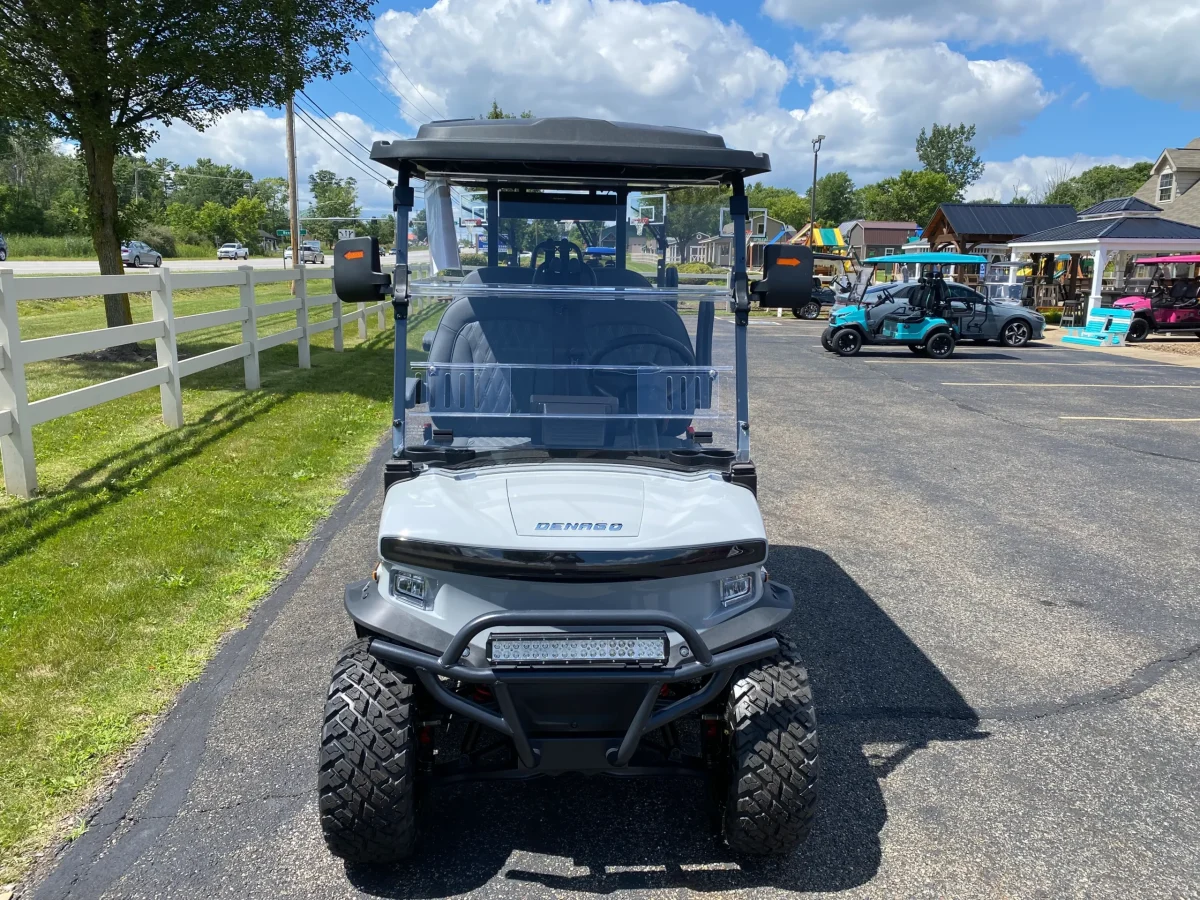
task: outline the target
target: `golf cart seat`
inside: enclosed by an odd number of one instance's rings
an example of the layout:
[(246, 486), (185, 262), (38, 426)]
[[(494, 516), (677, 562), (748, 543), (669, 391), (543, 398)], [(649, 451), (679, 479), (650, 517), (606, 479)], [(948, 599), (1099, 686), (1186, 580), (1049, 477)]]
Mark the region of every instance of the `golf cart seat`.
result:
[(904, 312), (899, 312), (887, 315), (883, 320), (885, 322), (891, 322), (899, 324), (918, 324), (926, 318), (925, 312), (919, 309), (915, 310), (907, 307)]
[(507, 266), (497, 266), (477, 269), (467, 274), (460, 283), (466, 284), (531, 285), (533, 277), (533, 269), (527, 267)]
[(653, 287), (647, 278), (640, 273), (628, 269), (608, 266), (604, 267), (593, 267), (597, 287), (620, 287), (649, 288)]
[[(452, 429), (456, 440), (493, 437), (535, 440), (541, 403), (577, 401), (581, 403), (607, 402), (625, 407), (636, 403), (637, 374), (631, 373), (604, 373), (604, 391), (617, 398), (606, 401), (589, 383), (597, 378), (573, 376), (565, 366), (695, 366), (695, 358), (689, 334), (679, 314), (666, 303), (618, 299), (595, 303), (575, 304), (555, 296), (543, 297), (532, 294), (519, 297), (460, 296), (452, 302), (441, 318), (429, 348), (431, 414), (436, 428)], [(438, 365), (478, 366), (468, 383), (446, 371), (438, 372)], [(680, 432), (690, 423), (671, 420), (663, 425), (672, 435)], [(509, 369), (490, 368), (498, 364), (520, 367)], [(637, 410), (613, 408), (610, 412), (633, 412)], [(456, 414), (438, 416), (438, 409)]]

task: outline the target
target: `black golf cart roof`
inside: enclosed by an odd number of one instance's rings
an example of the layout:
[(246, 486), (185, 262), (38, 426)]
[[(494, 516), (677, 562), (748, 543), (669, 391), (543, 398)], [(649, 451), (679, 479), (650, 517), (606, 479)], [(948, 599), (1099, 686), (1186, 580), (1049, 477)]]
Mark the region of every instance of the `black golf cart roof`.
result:
[(641, 125), (583, 118), (534, 118), (526, 119), (479, 120), (471, 119), (437, 121), (421, 126), (415, 139), (374, 143), (371, 160), (419, 178), (443, 175), (458, 183), (490, 183), (609, 184), (633, 187), (725, 182), (770, 172), (770, 158), (765, 154), (727, 148), (721, 136), (702, 131), (668, 126)]

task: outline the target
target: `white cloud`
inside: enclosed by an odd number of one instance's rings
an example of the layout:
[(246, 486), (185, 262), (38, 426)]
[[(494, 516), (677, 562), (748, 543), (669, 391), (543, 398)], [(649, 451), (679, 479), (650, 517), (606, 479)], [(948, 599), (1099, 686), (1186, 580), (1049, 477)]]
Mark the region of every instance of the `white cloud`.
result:
[[(787, 65), (754, 44), (740, 27), (701, 13), (680, 1), (647, 5), (631, 0), (441, 0), (417, 13), (388, 11), (376, 22), (376, 32), (429, 102), (453, 117), (472, 117), (488, 111), (494, 98), (510, 113), (528, 109), (539, 115), (580, 115), (679, 125), (712, 125), (732, 112), (771, 103), (788, 79)], [(397, 73), (392, 83), (411, 98), (415, 108), (423, 105), (405, 78)], [(395, 64), (384, 54), (379, 63), (395, 72)]]
[[(810, 139), (820, 132), (830, 136), (822, 155), (826, 168), (849, 168), (859, 179), (880, 177), (915, 164), (914, 142), (920, 125), (936, 121), (975, 121), (982, 145), (996, 136), (1015, 133), (1051, 100), (1035, 73), (1024, 63), (1008, 60), (972, 60), (942, 44), (814, 54), (798, 49), (790, 65), (755, 45), (741, 28), (677, 2), (646, 4), (630, 0), (441, 0), (422, 12), (385, 12), (375, 29), (424, 96), (453, 116), (473, 116), (487, 110), (495, 98), (510, 113), (528, 109), (539, 115), (582, 115), (703, 128), (720, 132), (732, 146), (772, 152), (773, 182), (802, 182), (811, 162)], [(793, 77), (815, 88), (809, 106), (790, 110), (779, 103), (783, 89)], [(393, 81), (419, 106), (417, 94), (397, 72)], [(385, 54), (379, 64), (396, 68)]]
[(981, 180), (967, 188), (966, 195), (967, 200), (996, 199), (1009, 202), (1015, 194), (1037, 200), (1044, 194), (1050, 182), (1078, 175), (1090, 168), (1101, 165), (1113, 165), (1127, 167), (1142, 160), (1123, 156), (1092, 156), (1077, 154), (1069, 157), (1039, 156), (1021, 156), (1010, 161), (987, 161)]
[[(270, 114), (261, 108), (228, 114), (202, 132), (182, 123), (159, 129), (160, 137), (147, 152), (148, 157), (164, 156), (180, 164), (188, 164), (201, 157), (211, 158), (218, 163), (244, 168), (257, 177), (286, 177), (285, 121), (281, 114)], [(390, 189), (348, 161), (298, 115), (296, 125), (297, 163), (302, 207), (307, 200), (307, 176), (319, 169), (331, 170), (341, 177), (353, 177), (357, 180), (360, 203), (365, 209), (378, 211), (391, 209)], [(338, 111), (332, 119), (363, 145), (369, 148), (374, 140), (395, 138), (371, 127), (359, 117)], [(353, 151), (352, 155), (362, 162), (363, 167), (385, 179), (389, 176), (387, 170), (366, 161), (367, 153), (325, 118), (315, 118), (331, 138)]]
[(1196, 106), (1200, 100), (1200, 68), (1188, 64), (1186, 48), (1200, 44), (1200, 4), (1178, 0), (1003, 0), (964, 7), (960, 0), (915, 0), (901, 4), (893, 0), (841, 0), (839, 21), (829, 21), (829, 4), (823, 0), (764, 0), (762, 10), (777, 20), (794, 22), (807, 28), (821, 22), (820, 32), (828, 38), (840, 38), (855, 47), (885, 43), (892, 45), (920, 40), (953, 39), (977, 46), (999, 43), (1045, 43), (1075, 55), (1103, 86), (1129, 86), (1145, 95)]

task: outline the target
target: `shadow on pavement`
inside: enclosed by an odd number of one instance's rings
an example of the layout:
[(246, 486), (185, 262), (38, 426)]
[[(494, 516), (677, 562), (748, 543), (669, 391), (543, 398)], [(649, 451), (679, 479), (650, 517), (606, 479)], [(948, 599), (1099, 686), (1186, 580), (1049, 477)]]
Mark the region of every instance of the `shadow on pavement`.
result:
[(933, 742), (986, 738), (975, 729), (979, 719), (951, 683), (873, 600), (826, 554), (807, 548), (780, 545), (771, 549), (771, 576), (795, 588), (798, 608), (786, 629), (806, 657), (814, 683), (820, 729), (822, 775), (820, 808), (812, 838), (797, 852), (785, 860), (737, 860), (714, 833), (704, 782), (690, 779), (625, 779), (571, 776), (518, 783), (479, 783), (436, 790), (427, 837), (416, 861), (387, 871), (346, 867), (350, 882), (369, 895), (393, 898), (441, 897), (475, 890), (497, 878), (510, 882), (515, 895), (526, 896), (535, 883), (555, 894), (571, 891), (596, 894), (659, 888), (720, 892), (768, 886), (795, 891), (837, 891), (870, 882), (881, 860), (880, 833), (888, 817), (880, 782), (907, 758)]

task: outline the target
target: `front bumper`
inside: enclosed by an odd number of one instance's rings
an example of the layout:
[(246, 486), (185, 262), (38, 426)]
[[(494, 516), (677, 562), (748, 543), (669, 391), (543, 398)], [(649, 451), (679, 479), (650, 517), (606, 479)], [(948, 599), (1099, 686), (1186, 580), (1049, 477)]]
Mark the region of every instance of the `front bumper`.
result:
[[(741, 644), (714, 651), (699, 630), (679, 616), (662, 610), (606, 610), (500, 610), (477, 615), (460, 628), (440, 654), (413, 648), (387, 638), (373, 637), (368, 650), (379, 659), (413, 669), (427, 691), (442, 706), (512, 739), (521, 766), (529, 771), (617, 768), (627, 765), (643, 736), (713, 702), (729, 683), (735, 667), (777, 653), (779, 641), (760, 632)], [(658, 628), (675, 633), (686, 651), (671, 656), (684, 661), (658, 668), (558, 667), (508, 667), (465, 665), (463, 659), (470, 656), (472, 641), (487, 630), (511, 627), (549, 627), (566, 630), (581, 628)], [(558, 736), (538, 737), (529, 733), (527, 712), (522, 713), (512, 691), (532, 686), (561, 687), (568, 692), (590, 686), (644, 687), (644, 692), (623, 734), (575, 739)], [(454, 691), (455, 681), (488, 686), (495, 697), (500, 714)], [(664, 685), (708, 678), (698, 690), (664, 706), (657, 706)], [(771, 594), (771, 608), (791, 610), (795, 604), (791, 589), (769, 581), (763, 589)], [(347, 586), (347, 608), (370, 592), (360, 583)]]

